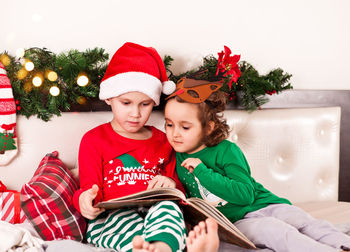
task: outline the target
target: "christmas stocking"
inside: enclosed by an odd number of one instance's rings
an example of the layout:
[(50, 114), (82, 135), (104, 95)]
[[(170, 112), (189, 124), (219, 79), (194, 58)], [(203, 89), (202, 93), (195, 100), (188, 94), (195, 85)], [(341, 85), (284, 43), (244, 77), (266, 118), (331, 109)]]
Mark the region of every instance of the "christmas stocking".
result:
[(16, 106), (13, 95), (12, 91), (12, 87), (9, 79), (6, 74), (6, 71), (3, 65), (0, 62), (0, 166), (8, 164), (14, 157), (17, 153), (18, 149), (17, 150), (16, 125)]

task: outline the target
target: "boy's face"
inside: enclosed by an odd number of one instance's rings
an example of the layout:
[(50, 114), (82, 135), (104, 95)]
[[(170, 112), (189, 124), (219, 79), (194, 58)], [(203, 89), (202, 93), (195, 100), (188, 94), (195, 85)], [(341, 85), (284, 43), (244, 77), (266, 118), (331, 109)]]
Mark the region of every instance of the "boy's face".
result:
[(111, 106), (114, 117), (113, 120), (115, 130), (122, 132), (131, 133), (136, 133), (140, 131), (148, 120), (151, 113), (154, 105), (154, 101), (148, 96), (140, 92), (129, 92), (119, 96), (111, 98), (106, 100), (106, 103)]
[(203, 131), (202, 126), (198, 118), (198, 110), (197, 105), (188, 103), (181, 103), (176, 101), (176, 99), (170, 99), (167, 103), (165, 107), (165, 128), (167, 137), (169, 142), (175, 151), (179, 152), (194, 153), (206, 147), (202, 142), (203, 136)]

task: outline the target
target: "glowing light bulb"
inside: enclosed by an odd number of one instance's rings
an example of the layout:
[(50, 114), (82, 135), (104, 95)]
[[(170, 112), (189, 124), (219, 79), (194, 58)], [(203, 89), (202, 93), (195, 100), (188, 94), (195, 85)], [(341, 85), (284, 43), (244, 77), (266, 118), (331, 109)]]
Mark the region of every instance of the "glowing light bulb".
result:
[(11, 62), (11, 61), (8, 55), (4, 54), (3, 53), (0, 57), (0, 60), (4, 66), (8, 66)]
[(82, 87), (87, 85), (89, 82), (89, 80), (87, 76), (85, 75), (80, 75), (77, 80), (77, 84)]
[(28, 71), (32, 71), (34, 68), (34, 63), (30, 61), (27, 61), (25, 64), (25, 69)]
[(37, 87), (41, 86), (43, 81), (41, 77), (37, 76), (35, 76), (32, 81), (33, 85), (36, 87)]
[(18, 58), (22, 58), (25, 54), (25, 50), (22, 48), (18, 48), (16, 51), (16, 55)]
[(27, 75), (28, 73), (26, 69), (22, 68), (17, 72), (17, 78), (20, 80), (24, 79)]
[(56, 86), (52, 86), (49, 91), (52, 96), (58, 96), (60, 92), (60, 89)]
[(27, 83), (26, 81), (23, 87), (25, 91), (25, 92), (29, 93), (32, 89), (33, 86), (31, 82), (27, 81)]
[(58, 77), (56, 72), (52, 71), (50, 71), (47, 76), (48, 80), (52, 81), (52, 82), (56, 81)]
[(81, 96), (80, 95), (77, 99), (78, 104), (83, 105), (84, 103), (85, 105), (87, 101), (85, 97)]

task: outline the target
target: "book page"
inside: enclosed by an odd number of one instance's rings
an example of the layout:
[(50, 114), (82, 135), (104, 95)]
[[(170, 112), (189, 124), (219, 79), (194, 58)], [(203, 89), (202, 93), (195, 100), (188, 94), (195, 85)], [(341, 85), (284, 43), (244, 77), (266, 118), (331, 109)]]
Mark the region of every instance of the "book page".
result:
[(175, 188), (160, 188), (156, 189), (152, 189), (143, 191), (125, 196), (101, 202), (95, 205), (95, 207), (101, 207), (107, 209), (114, 209), (122, 207), (141, 206), (148, 206), (153, 204), (159, 201), (168, 200), (185, 200), (185, 195), (181, 191)]
[(218, 221), (219, 221), (224, 225), (228, 226), (230, 228), (234, 229), (236, 232), (241, 234), (241, 233), (233, 223), (229, 220), (218, 210), (213, 206), (206, 202), (205, 200), (197, 198), (191, 198), (186, 200), (197, 206), (214, 218)]
[(243, 234), (239, 230), (233, 223), (224, 216), (221, 212), (211, 205), (202, 199), (196, 198), (187, 199), (188, 205), (184, 205), (183, 208), (186, 221), (190, 222), (194, 225), (200, 221), (204, 220), (208, 217), (214, 218), (217, 222), (219, 226), (219, 236), (221, 240), (238, 245), (244, 248), (256, 249), (255, 245)]

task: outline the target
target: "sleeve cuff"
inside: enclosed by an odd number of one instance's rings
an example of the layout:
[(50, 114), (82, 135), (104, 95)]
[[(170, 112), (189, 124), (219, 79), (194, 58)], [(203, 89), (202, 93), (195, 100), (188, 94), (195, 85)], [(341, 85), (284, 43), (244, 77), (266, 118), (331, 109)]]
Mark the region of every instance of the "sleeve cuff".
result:
[(81, 213), (79, 203), (79, 198), (81, 194), (84, 191), (81, 188), (79, 189), (74, 193), (73, 198), (73, 204), (76, 209)]

